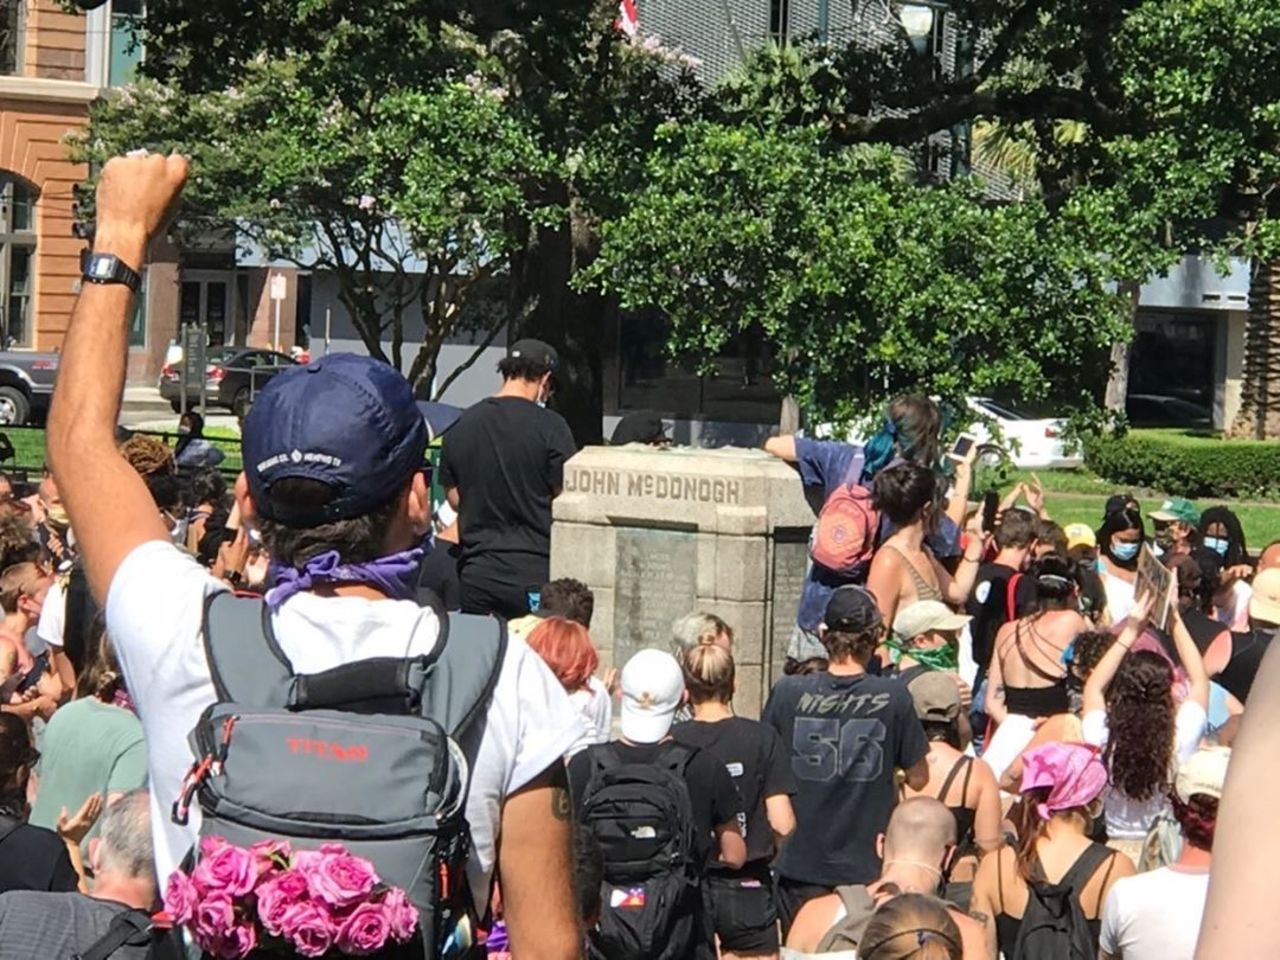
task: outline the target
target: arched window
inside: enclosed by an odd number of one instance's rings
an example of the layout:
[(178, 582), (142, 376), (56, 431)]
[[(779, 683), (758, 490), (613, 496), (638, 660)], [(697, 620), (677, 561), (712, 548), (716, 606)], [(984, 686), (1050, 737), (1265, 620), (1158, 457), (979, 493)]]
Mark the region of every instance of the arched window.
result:
[(36, 241), (36, 191), (26, 182), (0, 171), (0, 346), (28, 346), (32, 343), (33, 325), (32, 307), (34, 288)]

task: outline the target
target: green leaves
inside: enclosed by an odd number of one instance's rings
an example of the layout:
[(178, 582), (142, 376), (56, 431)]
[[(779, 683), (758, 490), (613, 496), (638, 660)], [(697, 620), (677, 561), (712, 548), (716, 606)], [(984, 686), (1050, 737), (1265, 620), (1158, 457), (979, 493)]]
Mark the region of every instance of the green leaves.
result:
[(601, 256), (580, 280), (616, 293), (626, 309), (659, 308), (672, 320), (672, 353), (711, 359), (732, 333), (761, 328), (773, 348), (775, 383), (820, 419), (842, 419), (870, 410), (895, 393), (915, 389), (947, 398), (1002, 390), (1038, 399), (1056, 390), (1075, 394), (1085, 366), (1124, 333), (1122, 305), (1107, 287), (1105, 265), (1062, 229), (1037, 201), (992, 208), (969, 183), (942, 188), (915, 185), (890, 151), (876, 147), (824, 150), (824, 129), (766, 130), (701, 123), (670, 137), (647, 165), (648, 183), (625, 214), (603, 223)]

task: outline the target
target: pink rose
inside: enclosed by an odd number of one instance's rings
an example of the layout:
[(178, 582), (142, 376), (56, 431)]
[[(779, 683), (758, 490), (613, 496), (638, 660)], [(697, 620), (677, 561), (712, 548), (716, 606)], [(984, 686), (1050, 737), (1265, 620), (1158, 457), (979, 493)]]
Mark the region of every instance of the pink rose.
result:
[(185, 924), (190, 921), (199, 902), (199, 891), (189, 877), (180, 870), (175, 870), (170, 876), (167, 883), (163, 902), (165, 911), (175, 925)]
[(273, 936), (283, 936), (282, 924), (285, 913), (295, 904), (307, 898), (308, 886), (306, 877), (297, 869), (289, 869), (263, 882), (256, 890), (257, 910), (258, 917), (264, 929)]
[(202, 859), (193, 872), (192, 878), (203, 891), (222, 891), (233, 897), (241, 896), (253, 890), (258, 878), (258, 869), (254, 854), (243, 848), (228, 844), (224, 844), (213, 849), (211, 854), (204, 853), (204, 845), (202, 841)]
[(235, 916), (231, 897), (226, 892), (216, 891), (204, 895), (195, 907), (190, 924), (196, 942), (203, 948), (212, 952), (217, 944), (221, 943), (223, 938), (229, 935), (235, 925)]
[(393, 887), (386, 894), (383, 904), (388, 914), (391, 930), (391, 936), (397, 943), (404, 943), (409, 941), (418, 927), (419, 913), (416, 907), (411, 903), (403, 890)]
[(319, 957), (328, 951), (333, 944), (336, 934), (334, 925), (327, 911), (322, 905), (307, 900), (296, 902), (282, 913), (280, 925), (282, 932), (291, 942), (300, 955), (308, 957)]
[(243, 960), (251, 954), (257, 945), (257, 931), (252, 921), (245, 920), (235, 924), (227, 934), (211, 947), (204, 948), (221, 960)]
[(390, 916), (384, 903), (365, 902), (356, 906), (346, 919), (339, 932), (336, 942), (337, 949), (343, 954), (360, 956), (371, 955), (384, 947), (391, 932)]
[(218, 850), (228, 844), (225, 838), (218, 836), (207, 836), (201, 838), (199, 845), (200, 855), (202, 859), (210, 856)]
[(287, 841), (275, 840), (263, 840), (251, 845), (250, 849), (256, 857), (258, 871), (260, 877), (265, 877), (276, 873), (287, 868), (292, 852), (291, 846)]
[(228, 937), (223, 940), (223, 951), (217, 956), (225, 957), (229, 960), (240, 960), (253, 953), (253, 947), (257, 947), (257, 929), (251, 920), (246, 919), (234, 926)]
[(346, 853), (325, 853), (320, 854), (314, 862), (308, 859), (303, 869), (307, 876), (311, 896), (337, 908), (348, 907), (367, 899), (378, 881), (378, 877), (369, 861)]

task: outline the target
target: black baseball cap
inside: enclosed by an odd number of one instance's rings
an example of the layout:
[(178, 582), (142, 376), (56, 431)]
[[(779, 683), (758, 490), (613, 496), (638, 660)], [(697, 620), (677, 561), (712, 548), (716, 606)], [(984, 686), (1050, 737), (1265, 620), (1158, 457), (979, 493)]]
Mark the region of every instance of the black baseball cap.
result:
[(1138, 502), (1132, 494), (1128, 493), (1116, 493), (1108, 497), (1105, 502), (1104, 509), (1104, 521), (1113, 514), (1121, 511), (1131, 506), (1137, 507)]
[(846, 584), (835, 589), (828, 601), (824, 615), (823, 622), (829, 630), (849, 631), (861, 634), (880, 627), (884, 621), (874, 595), (861, 586)]
[(662, 418), (655, 413), (645, 412), (634, 412), (623, 417), (616, 426), (610, 441), (612, 445), (621, 445), (634, 442), (647, 443), (663, 443), (669, 440)]
[[(366, 515), (389, 501), (424, 463), (429, 431), (407, 380), (387, 363), (351, 354), (331, 354), (304, 366), (292, 367), (274, 377), (258, 395), (244, 422), (242, 449), (246, 477), (256, 510), (265, 517), (289, 526), (304, 527)], [(286, 478), (305, 478), (322, 482), (333, 488), (333, 498), (321, 508), (303, 510), (270, 501), (271, 485)]]
[(552, 346), (540, 340), (529, 338), (516, 341), (508, 347), (508, 358), (524, 358), (546, 367), (552, 372), (556, 371), (559, 365), (558, 354)]

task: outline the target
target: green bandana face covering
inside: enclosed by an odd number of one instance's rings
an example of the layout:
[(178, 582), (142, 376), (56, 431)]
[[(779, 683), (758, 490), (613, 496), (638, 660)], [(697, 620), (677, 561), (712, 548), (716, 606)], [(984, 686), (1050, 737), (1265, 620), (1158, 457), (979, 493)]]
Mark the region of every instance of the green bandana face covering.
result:
[(898, 637), (892, 636), (886, 640), (886, 644), (894, 654), (894, 663), (899, 662), (903, 656), (908, 656), (932, 671), (954, 671), (958, 669), (958, 644), (949, 641), (944, 646), (932, 649), (906, 648)]

